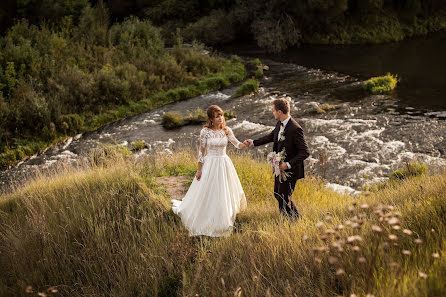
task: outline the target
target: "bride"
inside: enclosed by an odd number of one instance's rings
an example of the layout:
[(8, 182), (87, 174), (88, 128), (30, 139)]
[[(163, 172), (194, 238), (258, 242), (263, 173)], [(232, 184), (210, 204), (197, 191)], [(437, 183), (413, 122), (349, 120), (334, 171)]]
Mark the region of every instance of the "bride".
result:
[(224, 236), (228, 236), (232, 230), (237, 213), (246, 208), (246, 198), (237, 174), (232, 162), (226, 153), (226, 147), (229, 140), (236, 148), (241, 149), (246, 147), (243, 143), (239, 142), (234, 135), (231, 129), (225, 125), (225, 121), (222, 109), (216, 105), (211, 105), (207, 110), (207, 121), (200, 133), (200, 144), (198, 160), (198, 170), (192, 183), (186, 194), (181, 201), (177, 200), (172, 200), (173, 204), (172, 210), (181, 217), (182, 222), (189, 232), (190, 236), (206, 235), (215, 237)]

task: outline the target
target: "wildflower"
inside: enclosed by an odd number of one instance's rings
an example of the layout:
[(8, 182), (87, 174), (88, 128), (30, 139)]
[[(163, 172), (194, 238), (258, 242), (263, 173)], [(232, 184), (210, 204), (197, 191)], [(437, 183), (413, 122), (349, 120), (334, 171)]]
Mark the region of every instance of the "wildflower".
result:
[(399, 222), (398, 218), (394, 217), (393, 217), (388, 220), (388, 224), (393, 225), (395, 225), (399, 223)]
[(396, 262), (393, 262), (389, 265), (393, 268), (396, 269), (400, 268), (400, 264)]
[(361, 213), (357, 216), (360, 216), (358, 217), (362, 219), (365, 218), (367, 215), (365, 213)]
[(393, 234), (389, 234), (389, 236), (388, 236), (390, 240), (394, 240), (394, 241), (398, 240), (398, 237), (397, 236)]
[(332, 221), (332, 217), (330, 216), (326, 216), (324, 219), (325, 221), (330, 222)]
[(328, 258), (328, 262), (333, 265), (334, 264), (339, 260), (335, 257), (331, 256)]
[(350, 236), (347, 238), (347, 242), (350, 243), (352, 243), (356, 241), (362, 241), (362, 238), (358, 235), (354, 236)]
[(404, 229), (403, 232), (404, 233), (410, 236), (411, 235), (414, 233), (412, 231), (408, 229)]
[(324, 241), (325, 241), (329, 238), (325, 235), (321, 235), (320, 238), (321, 239)]
[(351, 224), (351, 227), (355, 229), (356, 228), (360, 228), (360, 225), (357, 223), (355, 222)]
[(413, 241), (417, 244), (422, 244), (423, 242), (423, 240), (419, 238), (418, 238)]
[(337, 268), (336, 275), (341, 275), (345, 274), (345, 272), (342, 268), (339, 268), (338, 270)]
[(34, 293), (33, 292), (32, 286), (27, 286), (25, 292), (28, 294)]
[(306, 241), (310, 238), (306, 235), (303, 235), (302, 238), (303, 241)]
[(322, 263), (322, 260), (320, 258), (316, 257), (315, 256), (314, 261), (320, 264)]
[(360, 251), (360, 247), (358, 246), (353, 246), (352, 250), (356, 252), (359, 252)]
[(372, 294), (367, 294), (366, 297), (376, 297)]
[(403, 250), (402, 253), (405, 255), (411, 255), (411, 251), (407, 250)]
[(427, 274), (420, 271), (419, 272), (418, 274), (420, 278), (427, 279)]
[(242, 293), (242, 291), (241, 287), (239, 287), (235, 290), (234, 295), (234, 297), (240, 297)]
[(315, 225), (319, 228), (323, 227), (324, 223), (323, 222), (319, 222)]
[(355, 207), (351, 206), (349, 206), (348, 209), (350, 212), (354, 212), (355, 211)]
[(358, 260), (359, 263), (366, 263), (366, 261), (365, 257), (359, 257)]
[(38, 292), (37, 295), (37, 296), (42, 297), (46, 297), (47, 295), (46, 294), (42, 292)]
[(347, 220), (345, 223), (345, 225), (349, 226), (353, 223), (349, 220)]
[(352, 293), (350, 296), (351, 297), (357, 297), (357, 295)]
[(341, 224), (337, 226), (336, 225), (335, 230), (340, 230), (344, 229), (344, 225)]
[(360, 206), (362, 209), (368, 209), (369, 207), (369, 205), (365, 203)]
[(328, 234), (332, 234), (336, 233), (335, 230), (331, 229), (329, 229), (325, 230), (325, 233)]
[(399, 230), (402, 228), (398, 225), (395, 225), (391, 227), (395, 230)]
[(435, 228), (434, 230), (432, 227), (431, 232), (435, 232)]
[(385, 249), (389, 247), (389, 243), (387, 242), (383, 242), (381, 245), (381, 247)]
[(377, 233), (382, 232), (382, 230), (379, 226), (375, 225), (372, 225), (371, 227), (374, 232), (379, 232)]
[(58, 293), (58, 291), (55, 287), (51, 287), (47, 289), (48, 292), (52, 294), (54, 294)]
[(440, 257), (439, 253), (434, 253), (432, 254), (433, 258), (437, 259), (441, 258)]

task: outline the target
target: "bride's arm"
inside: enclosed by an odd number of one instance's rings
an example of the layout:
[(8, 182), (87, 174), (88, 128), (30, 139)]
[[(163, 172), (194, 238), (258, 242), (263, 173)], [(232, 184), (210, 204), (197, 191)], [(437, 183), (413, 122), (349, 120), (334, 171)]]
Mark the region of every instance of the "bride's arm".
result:
[(200, 133), (200, 143), (198, 159), (198, 169), (196, 175), (196, 177), (198, 181), (201, 179), (202, 169), (204, 162), (204, 158), (206, 154), (206, 144), (207, 140), (206, 136), (207, 132), (206, 129), (202, 129)]
[(242, 149), (246, 147), (246, 145), (237, 140), (237, 139), (234, 135), (231, 128), (228, 127), (228, 140), (238, 149)]

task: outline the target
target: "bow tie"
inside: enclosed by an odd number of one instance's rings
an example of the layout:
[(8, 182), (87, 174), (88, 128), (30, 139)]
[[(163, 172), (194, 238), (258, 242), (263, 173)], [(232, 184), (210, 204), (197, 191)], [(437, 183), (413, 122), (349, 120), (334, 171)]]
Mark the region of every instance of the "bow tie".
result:
[(283, 121), (282, 123), (281, 121), (280, 126), (284, 127)]

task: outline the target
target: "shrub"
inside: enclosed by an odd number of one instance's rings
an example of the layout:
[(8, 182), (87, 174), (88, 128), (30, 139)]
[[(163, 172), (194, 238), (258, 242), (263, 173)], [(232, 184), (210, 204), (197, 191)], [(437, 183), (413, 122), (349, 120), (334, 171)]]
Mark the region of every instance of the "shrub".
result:
[(194, 112), (190, 112), (188, 116), (183, 119), (188, 123), (186, 124), (200, 124), (206, 121), (207, 117), (207, 116), (204, 111), (200, 108), (197, 108)]
[(143, 54), (141, 53), (146, 53), (150, 56), (159, 56), (163, 54), (164, 48), (164, 44), (160, 37), (159, 30), (152, 25), (149, 20), (141, 20), (136, 17), (130, 17), (123, 22), (114, 24), (110, 29), (110, 41), (112, 45), (117, 47), (124, 51), (125, 54), (131, 58), (141, 59)]
[(84, 121), (79, 114), (68, 114), (66, 115), (61, 115), (58, 120), (58, 122), (59, 130), (70, 134), (74, 133), (78, 133), (82, 130), (84, 123)]
[(105, 65), (103, 68), (94, 75), (93, 96), (93, 105), (99, 105), (116, 104), (114, 105), (127, 104), (130, 100), (130, 83), (125, 80), (121, 80), (117, 75), (114, 68), (109, 65)]
[(254, 79), (250, 79), (245, 82), (238, 88), (236, 90), (234, 94), (235, 97), (241, 96), (255, 92), (257, 92), (259, 85), (258, 81)]
[(131, 145), (130, 143), (132, 150), (134, 150), (139, 151), (144, 149), (146, 145), (145, 141), (143, 140), (139, 140), (137, 141), (131, 142)]
[(404, 168), (399, 169), (395, 171), (390, 174), (390, 179), (393, 180), (403, 180), (412, 177), (420, 176), (425, 174), (428, 168), (428, 165), (423, 163), (423, 164), (416, 162), (407, 162)]
[(182, 116), (180, 114), (176, 113), (168, 112), (169, 113), (165, 113), (162, 118), (162, 126), (167, 129), (173, 129), (178, 128), (184, 125), (184, 121)]
[(207, 44), (213, 45), (226, 43), (230, 42), (235, 39), (235, 33), (234, 22), (233, 18), (229, 15), (223, 10), (214, 10), (208, 16), (204, 16), (196, 22), (191, 24), (184, 30), (184, 34), (187, 39), (191, 40), (196, 39), (201, 41)]
[(395, 76), (389, 73), (388, 72), (385, 76), (373, 77), (367, 81), (366, 80), (365, 87), (370, 93), (375, 94), (382, 94), (387, 93), (391, 91), (395, 88), (398, 81), (398, 80), (397, 76)]

